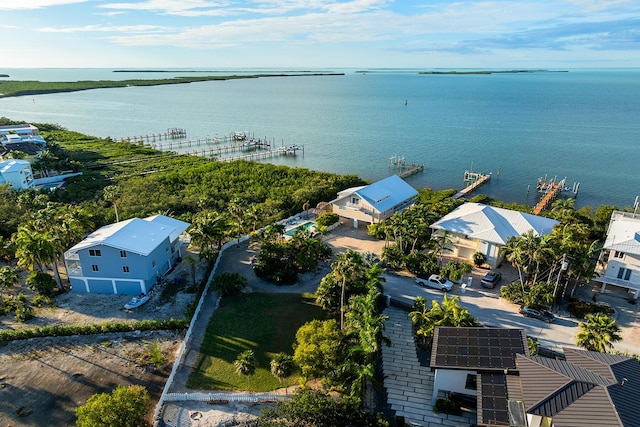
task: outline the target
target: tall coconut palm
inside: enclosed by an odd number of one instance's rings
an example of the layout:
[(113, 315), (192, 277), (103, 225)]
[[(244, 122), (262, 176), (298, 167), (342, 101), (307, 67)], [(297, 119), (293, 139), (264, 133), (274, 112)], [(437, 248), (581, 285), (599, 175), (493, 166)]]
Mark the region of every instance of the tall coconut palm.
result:
[(332, 272), (338, 284), (339, 282), (341, 287), (340, 308), (340, 325), (342, 330), (344, 330), (344, 325), (345, 299), (347, 283), (357, 279), (357, 274), (362, 271), (364, 264), (364, 259), (360, 253), (350, 249), (345, 252), (341, 253), (336, 256), (337, 260), (332, 266)]
[(236, 234), (237, 244), (239, 247), (239, 241), (241, 232), (244, 226), (245, 219), (244, 215), (247, 205), (246, 201), (243, 199), (237, 197), (232, 199), (228, 205), (228, 211), (236, 227)]
[(504, 253), (505, 257), (512, 265), (516, 267), (521, 285), (523, 294), (525, 293), (524, 282), (521, 265), (523, 257), (523, 252), (519, 241), (516, 237), (512, 237), (508, 239), (506, 244), (503, 248)]
[(119, 188), (115, 185), (108, 185), (103, 190), (103, 199), (108, 202), (112, 203), (114, 209), (116, 222), (119, 222), (119, 218), (117, 205), (117, 201), (120, 195)]
[(237, 358), (234, 362), (235, 370), (238, 375), (242, 375), (246, 377), (247, 381), (247, 387), (250, 391), (250, 376), (254, 375), (257, 366), (257, 362), (255, 358), (254, 352), (251, 350), (246, 350), (239, 354)]
[(623, 340), (620, 334), (621, 330), (614, 319), (603, 313), (598, 313), (594, 314), (586, 314), (585, 321), (579, 324), (580, 330), (576, 336), (576, 345), (590, 351), (605, 352), (609, 349), (613, 348), (613, 343)]

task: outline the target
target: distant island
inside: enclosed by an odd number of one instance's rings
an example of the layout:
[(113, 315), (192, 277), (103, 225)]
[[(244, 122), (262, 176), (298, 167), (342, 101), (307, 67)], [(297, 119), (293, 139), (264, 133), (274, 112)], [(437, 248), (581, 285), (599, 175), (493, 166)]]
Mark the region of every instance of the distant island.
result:
[(7, 74), (0, 74), (0, 78), (11, 77)]
[(466, 71), (428, 71), (418, 72), (418, 74), (439, 75), (467, 75), (471, 74), (478, 75), (503, 74), (524, 73), (530, 73), (553, 72), (569, 72), (567, 71), (553, 71), (541, 69), (539, 70), (488, 70)]
[(107, 88), (117, 88), (135, 86), (151, 86), (175, 84), (181, 84), (206, 81), (255, 78), (274, 77), (315, 76), (328, 76), (345, 75), (342, 73), (324, 73), (304, 74), (296, 73), (294, 74), (284, 73), (278, 74), (263, 74), (241, 75), (219, 76), (201, 76), (179, 77), (164, 79), (144, 79), (113, 81), (111, 80), (89, 81), (63, 82), (19, 81), (6, 81), (0, 82), (0, 98), (7, 97), (22, 96), (55, 93), (80, 91), (85, 90)]

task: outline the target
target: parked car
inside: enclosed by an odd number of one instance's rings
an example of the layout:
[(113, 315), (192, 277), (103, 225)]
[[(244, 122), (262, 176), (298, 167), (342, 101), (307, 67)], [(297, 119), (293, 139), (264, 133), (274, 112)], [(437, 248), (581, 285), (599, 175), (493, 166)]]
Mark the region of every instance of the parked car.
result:
[(492, 272), (488, 272), (481, 280), (481, 286), (487, 288), (493, 289), (496, 285), (496, 284), (500, 282), (501, 278), (501, 273), (493, 271)]
[(428, 278), (421, 276), (416, 277), (416, 283), (422, 286), (430, 287), (436, 289), (444, 291), (450, 291), (453, 287), (453, 283), (450, 281), (436, 274), (431, 274)]
[(554, 321), (555, 317), (553, 314), (548, 311), (541, 308), (535, 308), (526, 306), (522, 306), (519, 310), (519, 313), (526, 317), (530, 317), (538, 319), (547, 322), (545, 323), (550, 323)]

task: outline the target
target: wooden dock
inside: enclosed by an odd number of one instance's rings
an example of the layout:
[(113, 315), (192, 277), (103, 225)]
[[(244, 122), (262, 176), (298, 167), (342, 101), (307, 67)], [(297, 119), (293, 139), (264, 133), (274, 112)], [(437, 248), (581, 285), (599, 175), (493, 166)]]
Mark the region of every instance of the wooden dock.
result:
[(143, 135), (130, 137), (112, 138), (115, 142), (146, 143), (165, 140), (186, 138), (187, 133), (185, 129), (179, 128), (170, 128), (164, 133), (153, 134), (147, 135)]
[(464, 178), (464, 182), (469, 184), (468, 186), (454, 195), (453, 198), (456, 199), (466, 196), (475, 190), (482, 185), (489, 181), (491, 177), (491, 173), (487, 174), (476, 173), (469, 171), (465, 171)]
[(536, 189), (538, 193), (543, 194), (542, 198), (532, 211), (532, 214), (536, 215), (548, 207), (551, 203), (560, 193), (566, 189), (574, 194), (577, 194), (579, 184), (574, 184), (571, 190), (565, 187), (567, 177), (558, 182), (555, 178), (550, 181), (539, 179)]
[(396, 173), (399, 177), (404, 178), (411, 175), (415, 174), (424, 170), (424, 164), (420, 164), (412, 162), (408, 164), (403, 157), (393, 156), (389, 158), (388, 167), (397, 171)]

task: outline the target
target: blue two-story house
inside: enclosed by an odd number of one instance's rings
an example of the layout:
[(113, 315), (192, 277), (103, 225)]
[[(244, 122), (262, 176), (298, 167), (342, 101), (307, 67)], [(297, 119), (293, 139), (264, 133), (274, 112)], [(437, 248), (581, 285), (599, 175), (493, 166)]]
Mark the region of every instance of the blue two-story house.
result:
[(180, 235), (186, 231), (190, 224), (176, 219), (161, 215), (156, 215), (144, 219), (134, 218), (105, 226), (92, 233), (82, 241), (64, 253), (64, 257), (72, 292), (138, 295), (149, 291), (163, 275), (167, 273), (182, 255)]

